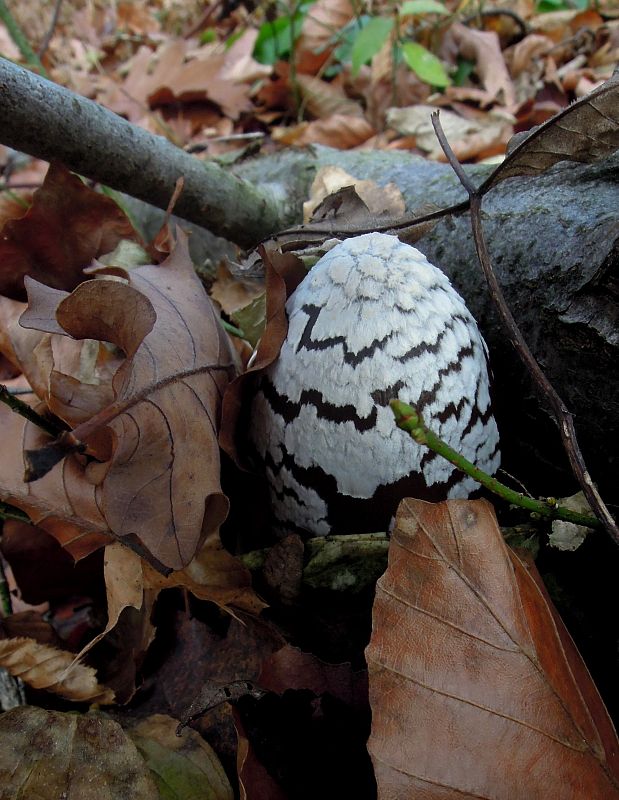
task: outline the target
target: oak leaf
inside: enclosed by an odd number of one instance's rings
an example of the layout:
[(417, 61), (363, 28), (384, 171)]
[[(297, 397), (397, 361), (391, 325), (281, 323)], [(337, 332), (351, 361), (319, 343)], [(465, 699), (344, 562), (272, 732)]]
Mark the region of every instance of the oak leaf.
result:
[(381, 798), (482, 798), (501, 800), (608, 800), (619, 797), (619, 744), (611, 722), (584, 663), (549, 600), (534, 566), (525, 563), (505, 545), (490, 506), (484, 501), (450, 501), (434, 505), (415, 500), (404, 500), (400, 506), (390, 549), (388, 570), (377, 583), (372, 639), (367, 649), (373, 728), (369, 743)]
[[(42, 479), (74, 470), (73, 480), (83, 494), (90, 485), (90, 496), (83, 498), (81, 513), (97, 519), (95, 525), (167, 568), (180, 570), (192, 559), (206, 535), (217, 529), (227, 514), (228, 502), (220, 490), (218, 436), (221, 394), (236, 370), (234, 354), (216, 313), (192, 267), (185, 238), (181, 236), (175, 250), (162, 265), (133, 268), (124, 281), (101, 278), (84, 282), (71, 295), (29, 282), (31, 303), (20, 324), (48, 334), (110, 342), (123, 351), (125, 358), (112, 379), (113, 400), (102, 391), (103, 408), (88, 407), (96, 412), (73, 429), (73, 436), (89, 445), (89, 452), (101, 460), (84, 467), (71, 455)], [(63, 380), (55, 369), (50, 393), (69, 408), (73, 398), (79, 398), (76, 408), (92, 400), (93, 389), (76, 380)], [(60, 482), (53, 495), (47, 495), (48, 515), (55, 515), (54, 503), (65, 503)], [(29, 513), (16, 494), (2, 487), (0, 493)], [(45, 494), (40, 488), (26, 491), (21, 486), (22, 501), (28, 506), (28, 497)], [(41, 446), (26, 448), (39, 454)]]

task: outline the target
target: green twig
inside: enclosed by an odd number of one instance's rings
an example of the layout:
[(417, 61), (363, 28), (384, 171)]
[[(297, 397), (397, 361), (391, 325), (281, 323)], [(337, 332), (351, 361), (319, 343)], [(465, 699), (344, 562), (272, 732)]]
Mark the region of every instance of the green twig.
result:
[(481, 470), (449, 446), (427, 427), (415, 407), (398, 400), (392, 400), (390, 404), (398, 426), (409, 434), (419, 445), (424, 445), (444, 458), (488, 489), (512, 504), (524, 508), (541, 516), (551, 519), (559, 519), (590, 528), (602, 528), (602, 524), (598, 519), (592, 516), (575, 512), (563, 507), (533, 499), (511, 489)]
[(56, 437), (63, 432), (63, 428), (47, 419), (35, 411), (28, 405), (16, 397), (9, 391), (5, 385), (0, 384), (0, 401), (6, 404), (13, 411), (31, 422), (52, 436)]
[(236, 337), (242, 339), (247, 339), (244, 331), (228, 322), (226, 320), (220, 319), (220, 321), (223, 327), (227, 332)]
[(3, 0), (0, 0), (0, 20), (4, 23), (11, 38), (20, 51), (29, 66), (35, 67), (42, 77), (49, 79), (49, 75), (42, 64), (40, 58), (31, 47), (26, 37), (14, 18)]

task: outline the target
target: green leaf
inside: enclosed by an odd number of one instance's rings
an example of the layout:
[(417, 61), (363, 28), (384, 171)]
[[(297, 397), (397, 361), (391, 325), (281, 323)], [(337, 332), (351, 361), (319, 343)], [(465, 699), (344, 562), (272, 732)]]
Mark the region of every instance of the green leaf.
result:
[(361, 29), (355, 39), (352, 50), (352, 72), (353, 76), (357, 75), (361, 66), (371, 60), (381, 49), (388, 37), (393, 27), (394, 22), (392, 18), (374, 17), (368, 23), (365, 27)]
[(367, 15), (361, 15), (360, 17), (351, 19), (342, 29), (332, 36), (326, 46), (330, 46), (334, 47), (333, 54), (335, 60), (341, 64), (350, 63), (352, 56), (352, 51), (356, 37), (358, 36), (360, 29), (364, 28), (372, 18)]
[(445, 87), (451, 84), (451, 80), (447, 74), (441, 61), (423, 46), (416, 42), (408, 42), (402, 45), (402, 52), (404, 59), (408, 65), (417, 75), (423, 81), (433, 86), (441, 87)]
[(409, 0), (403, 3), (399, 10), (399, 15), (404, 16), (428, 14), (439, 14), (446, 15), (450, 13), (448, 9), (441, 3), (436, 0)]
[(266, 303), (265, 294), (258, 296), (245, 307), (234, 312), (231, 316), (234, 323), (243, 331), (244, 337), (251, 345), (255, 347), (264, 332), (266, 321)]
[(457, 86), (463, 86), (476, 67), (476, 62), (460, 57), (458, 57), (456, 70), (453, 76), (453, 83)]
[(576, 9), (580, 10), (584, 10), (588, 8), (589, 4), (588, 0), (539, 0), (535, 8), (536, 13), (549, 13), (557, 11), (570, 10)]
[(272, 21), (265, 22), (260, 28), (254, 47), (253, 55), (256, 60), (264, 64), (273, 64), (278, 60), (287, 58), (290, 54), (293, 42), (300, 34), (303, 19), (312, 4), (311, 2), (305, 2), (300, 5), (293, 16), (283, 15)]
[(212, 43), (217, 41), (217, 31), (213, 28), (208, 28), (201, 32), (199, 39), (201, 44), (205, 44)]
[(283, 16), (272, 21), (266, 22), (260, 27), (254, 48), (253, 55), (256, 60), (264, 64), (273, 64), (279, 59), (288, 55), (291, 47), (290, 34), (290, 28), (291, 20), (289, 16)]
[(196, 731), (186, 727), (179, 736), (176, 735), (178, 721), (168, 716), (158, 714), (146, 718), (130, 729), (128, 733), (152, 774), (159, 790), (160, 800), (233, 800), (233, 792), (219, 759), (211, 748)]

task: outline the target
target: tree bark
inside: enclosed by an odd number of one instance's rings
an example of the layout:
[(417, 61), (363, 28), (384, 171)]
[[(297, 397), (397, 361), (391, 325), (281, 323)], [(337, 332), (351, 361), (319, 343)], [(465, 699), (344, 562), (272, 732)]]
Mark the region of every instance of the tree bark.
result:
[(275, 231), (290, 213), (286, 196), (276, 194), (275, 188), (263, 182), (262, 189), (244, 182), (214, 162), (203, 162), (179, 149), (162, 137), (154, 135), (130, 123), (98, 104), (0, 58), (0, 136), (3, 144), (48, 161), (57, 160), (82, 175), (165, 209), (170, 201), (178, 178), (184, 177), (184, 188), (174, 209), (178, 215), (245, 246), (253, 244), (267, 232)]

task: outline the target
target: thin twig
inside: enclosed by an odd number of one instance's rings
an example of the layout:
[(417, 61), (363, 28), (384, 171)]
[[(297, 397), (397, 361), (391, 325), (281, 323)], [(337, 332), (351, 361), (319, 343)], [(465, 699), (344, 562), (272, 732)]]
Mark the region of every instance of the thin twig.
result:
[(462, 19), (462, 24), (467, 25), (474, 21), (482, 22), (484, 18), (490, 18), (502, 16), (506, 16), (513, 20), (519, 30), (517, 34), (511, 37), (509, 43), (513, 44), (526, 36), (529, 32), (529, 28), (527, 24), (517, 12), (506, 8), (489, 9), (480, 10), (475, 14)]
[(6, 404), (13, 411), (34, 424), (49, 434), (55, 437), (63, 432), (63, 428), (39, 414), (28, 405), (14, 396), (8, 388), (4, 385), (0, 383), (0, 401)]
[(444, 458), (482, 485), (508, 502), (550, 519), (558, 519), (591, 528), (601, 528), (602, 524), (596, 517), (576, 512), (554, 504), (534, 499), (511, 489), (477, 467), (439, 438), (424, 422), (421, 415), (415, 407), (398, 400), (392, 400), (390, 404), (398, 426), (409, 434), (419, 445), (424, 445)]
[(56, 0), (51, 22), (48, 30), (39, 48), (38, 53), (39, 60), (43, 58), (48, 48), (54, 33), (59, 17), (62, 0)]
[[(481, 213), (483, 194), (474, 187), (463, 171), (446, 138), (439, 120), (439, 113), (435, 111), (432, 115), (432, 123), (440, 144), (449, 162), (469, 195), (472, 231), (479, 261), (487, 281), (492, 299), (506, 328), (510, 341), (550, 405), (567, 455), (574, 474), (591, 508), (617, 545), (619, 545), (619, 527), (604, 503), (595, 486), (589, 473), (577, 441), (572, 415), (541, 369), (520, 331), (514, 318), (506, 302), (493, 269), (483, 230)], [(466, 180), (461, 179), (463, 174)]]
[(0, 183), (0, 191), (9, 191), (25, 189), (37, 189), (42, 186), (42, 182), (40, 181), (38, 182), (10, 183)]

